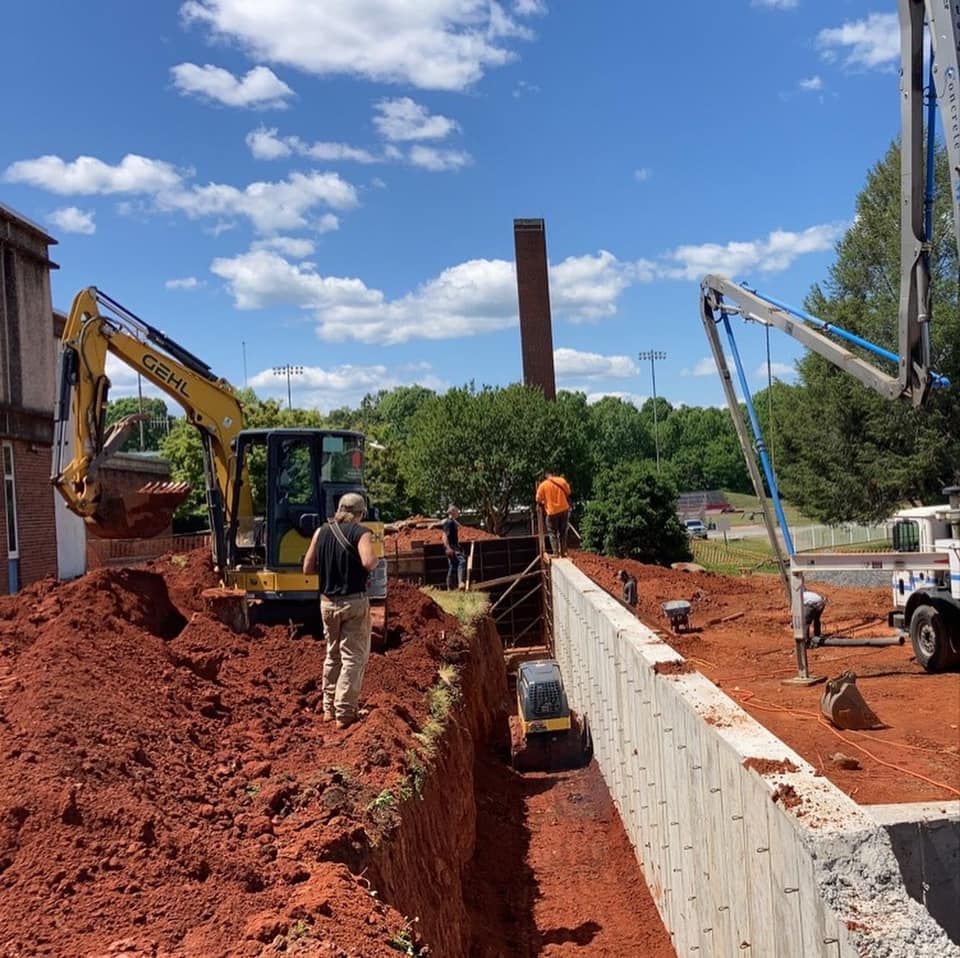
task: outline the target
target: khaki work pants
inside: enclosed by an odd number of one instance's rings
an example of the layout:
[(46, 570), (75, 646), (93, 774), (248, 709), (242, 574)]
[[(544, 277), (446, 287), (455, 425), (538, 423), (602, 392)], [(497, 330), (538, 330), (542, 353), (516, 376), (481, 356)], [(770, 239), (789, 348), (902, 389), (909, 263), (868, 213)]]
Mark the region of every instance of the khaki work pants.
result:
[(321, 612), (326, 643), (326, 655), (323, 674), (323, 708), (325, 712), (333, 712), (338, 721), (353, 721), (357, 716), (359, 699), (365, 666), (370, 655), (371, 639), (371, 623), (369, 599), (365, 597), (331, 599), (324, 596), (321, 600)]

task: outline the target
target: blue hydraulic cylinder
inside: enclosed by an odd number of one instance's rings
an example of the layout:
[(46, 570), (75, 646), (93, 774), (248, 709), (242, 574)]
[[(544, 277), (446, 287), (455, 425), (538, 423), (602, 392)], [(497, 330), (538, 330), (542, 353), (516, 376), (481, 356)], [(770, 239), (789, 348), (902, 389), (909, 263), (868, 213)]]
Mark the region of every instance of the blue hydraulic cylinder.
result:
[[(793, 307), (750, 286), (745, 282), (740, 282), (741, 286), (775, 306), (795, 316), (817, 328), (822, 332), (828, 333), (862, 348), (895, 364), (899, 364), (899, 356), (895, 353), (869, 341), (858, 335), (819, 318), (803, 310)], [(950, 386), (949, 378), (939, 373), (931, 372), (932, 385), (936, 388), (945, 388)]]
[(934, 72), (933, 41), (931, 37), (929, 59), (929, 74), (927, 91), (926, 152), (926, 173), (924, 207), (924, 238), (927, 243), (932, 243), (935, 190), (935, 140), (937, 96), (934, 81)]
[(755, 440), (755, 444), (773, 503), (779, 526), (783, 534), (785, 546), (790, 557), (795, 554), (794, 545), (784, 513), (777, 483), (769, 458), (763, 436), (753, 403), (747, 380), (728, 314), (721, 308), (721, 317), (729, 341), (730, 349), (735, 365)]

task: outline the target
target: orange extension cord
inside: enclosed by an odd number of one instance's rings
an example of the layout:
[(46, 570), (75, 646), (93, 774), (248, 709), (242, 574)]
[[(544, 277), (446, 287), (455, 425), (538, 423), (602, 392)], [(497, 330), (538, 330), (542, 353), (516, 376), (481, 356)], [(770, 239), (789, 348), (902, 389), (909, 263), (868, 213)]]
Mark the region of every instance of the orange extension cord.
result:
[[(921, 774), (880, 759), (867, 749), (843, 736), (817, 713), (794, 709), (757, 699), (752, 691), (743, 690), (742, 694), (733, 696), (744, 705), (748, 703), (755, 708), (766, 711), (781, 712), (815, 720), (817, 724), (828, 730), (848, 746), (861, 752), (880, 765), (940, 788), (960, 798), (960, 790), (944, 783), (939, 782)], [(766, 678), (794, 671), (790, 668), (744, 676), (733, 676), (712, 680), (718, 684), (733, 681), (745, 681), (757, 678)], [(935, 752), (936, 750), (912, 745), (898, 741), (884, 740), (877, 740), (878, 744), (918, 751)], [(686, 660), (715, 669), (719, 668), (714, 662), (689, 656)], [(858, 655), (872, 654), (881, 651), (881, 649), (870, 649)], [(853, 732), (862, 736), (864, 733)]]
[[(786, 707), (756, 699), (754, 693), (748, 690), (743, 690), (742, 694), (735, 697), (743, 704), (749, 704), (753, 707), (761, 710), (786, 713), (815, 720), (817, 724), (829, 731), (848, 746), (861, 752), (878, 764), (929, 784), (946, 791), (960, 798), (960, 790), (949, 785), (935, 780), (906, 768), (884, 761), (865, 748), (859, 745), (841, 734), (824, 720), (819, 714)], [(903, 747), (905, 743), (893, 742), (884, 742), (889, 745)], [(915, 748), (907, 744), (907, 748)]]

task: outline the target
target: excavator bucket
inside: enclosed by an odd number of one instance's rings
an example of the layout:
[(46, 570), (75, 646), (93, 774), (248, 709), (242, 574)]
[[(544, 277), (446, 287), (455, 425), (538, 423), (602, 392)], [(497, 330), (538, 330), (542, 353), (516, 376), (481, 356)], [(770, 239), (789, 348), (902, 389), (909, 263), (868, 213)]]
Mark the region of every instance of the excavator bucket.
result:
[(836, 678), (827, 681), (820, 703), (821, 712), (835, 726), (842, 729), (857, 730), (870, 730), (884, 727), (882, 722), (866, 703), (856, 685), (856, 675), (850, 671), (846, 671)]
[(188, 496), (191, 490), (190, 484), (183, 482), (156, 482), (145, 484), (138, 491), (118, 494), (112, 492), (105, 483), (101, 491), (100, 502), (94, 515), (85, 518), (85, 522), (94, 534), (103, 539), (130, 539), (155, 537), (169, 528), (175, 511)]

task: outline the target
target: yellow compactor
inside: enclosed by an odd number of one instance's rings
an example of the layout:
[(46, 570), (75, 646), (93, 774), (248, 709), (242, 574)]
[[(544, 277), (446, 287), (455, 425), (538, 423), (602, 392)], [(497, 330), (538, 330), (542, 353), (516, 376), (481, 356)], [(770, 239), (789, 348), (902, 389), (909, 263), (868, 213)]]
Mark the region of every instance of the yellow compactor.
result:
[(589, 761), (592, 753), (588, 726), (585, 718), (578, 716), (570, 709), (558, 663), (553, 658), (520, 663), (517, 673), (517, 714), (510, 719), (512, 765), (518, 771), (560, 771), (582, 767)]

